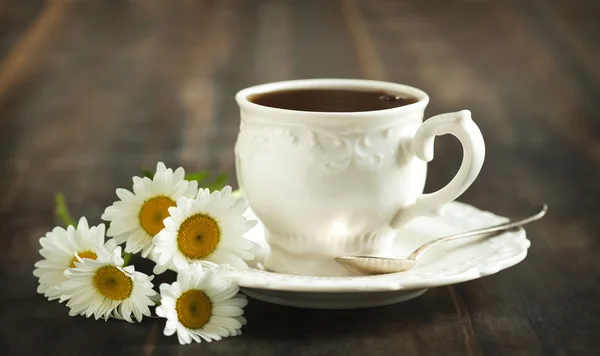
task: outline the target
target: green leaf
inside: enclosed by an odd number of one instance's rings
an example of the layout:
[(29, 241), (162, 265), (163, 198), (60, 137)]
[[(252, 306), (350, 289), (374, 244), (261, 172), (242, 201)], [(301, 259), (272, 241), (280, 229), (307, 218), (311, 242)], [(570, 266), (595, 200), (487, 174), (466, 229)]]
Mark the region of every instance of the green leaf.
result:
[[(205, 171), (196, 172), (188, 173), (185, 177), (186, 180), (191, 181), (197, 181), (200, 188), (207, 188), (211, 191), (218, 190), (222, 189), (227, 183), (227, 174), (222, 174), (218, 176), (211, 182), (209, 179), (210, 173)], [(150, 170), (144, 167), (142, 170), (144, 176), (151, 179), (154, 177), (154, 173)]]
[(76, 222), (71, 216), (68, 209), (65, 199), (64, 195), (59, 192), (55, 194), (55, 213), (58, 218), (65, 227), (71, 226), (76, 226)]
[(208, 188), (211, 192), (215, 190), (219, 190), (223, 188), (227, 183), (227, 174), (222, 174), (218, 176), (211, 182), (208, 181), (209, 176), (209, 172), (196, 172), (186, 175), (186, 180), (194, 181), (193, 180), (197, 181), (200, 188)]
[(122, 257), (124, 261), (123, 266), (123, 267), (128, 266), (133, 256), (133, 254), (131, 253), (123, 253)]
[(199, 183), (207, 178), (208, 178), (208, 172), (197, 172), (193, 173), (190, 173), (185, 176), (185, 179), (189, 181), (198, 181)]
[(224, 188), (224, 187), (227, 183), (227, 178), (226, 174), (220, 174), (212, 183), (204, 185), (204, 188), (208, 188), (211, 192), (216, 190), (220, 190)]
[(142, 168), (142, 172), (144, 177), (149, 177), (147, 178), (153, 179), (154, 175), (154, 174), (150, 169), (146, 168)]

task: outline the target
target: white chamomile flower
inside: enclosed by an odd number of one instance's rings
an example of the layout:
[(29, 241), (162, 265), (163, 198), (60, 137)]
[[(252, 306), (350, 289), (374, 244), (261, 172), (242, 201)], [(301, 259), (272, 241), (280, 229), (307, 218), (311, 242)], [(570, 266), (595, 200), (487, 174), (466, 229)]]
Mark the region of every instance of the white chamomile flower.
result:
[(76, 228), (73, 226), (69, 226), (65, 229), (61, 227), (56, 227), (50, 232), (40, 239), (41, 248), (40, 253), (45, 259), (35, 263), (35, 269), (33, 273), (39, 280), (38, 293), (42, 294), (50, 300), (58, 299), (60, 295), (59, 291), (56, 287), (62, 282), (66, 280), (63, 272), (70, 267), (75, 267), (74, 263), (77, 261), (76, 254), (80, 257), (94, 259), (97, 257), (96, 252), (96, 246), (104, 244), (105, 236), (105, 224), (89, 227), (86, 218), (82, 217), (79, 221)]
[(227, 278), (227, 267), (221, 266), (203, 271), (201, 265), (192, 265), (188, 270), (178, 273), (177, 281), (172, 284), (160, 284), (161, 305), (156, 308), (156, 315), (167, 319), (164, 331), (165, 335), (169, 336), (177, 333), (180, 344), (189, 344), (193, 340), (199, 343), (203, 339), (208, 342), (230, 336), (236, 336), (241, 334), (241, 327), (246, 324), (246, 320), (243, 316), (243, 309), (247, 303), (247, 299), (243, 294), (239, 294), (239, 286)]
[(242, 197), (235, 197), (231, 195), (231, 187), (227, 186), (220, 191), (214, 191), (210, 193), (208, 189), (201, 189), (195, 199), (180, 197), (177, 201), (176, 207), (169, 208), (170, 217), (164, 220), (165, 228), (156, 235), (153, 240), (156, 266), (153, 272), (161, 273), (169, 268), (179, 271), (186, 269), (189, 265), (198, 263), (207, 266), (213, 266), (217, 264), (228, 264), (234, 268), (242, 269), (248, 267), (245, 261), (254, 258), (253, 248), (254, 244), (243, 236), (247, 232), (255, 225), (256, 221), (246, 219), (243, 215), (247, 208), (247, 201)]
[(79, 258), (75, 264), (75, 268), (69, 268), (65, 273), (67, 280), (61, 283), (58, 288), (61, 292), (60, 302), (68, 300), (67, 305), (70, 309), (69, 315), (73, 316), (78, 315), (93, 316), (96, 320), (102, 318), (106, 320), (111, 316), (132, 322), (132, 313), (138, 322), (151, 313), (149, 307), (155, 304), (151, 299), (156, 293), (153, 289), (152, 276), (148, 276), (143, 273), (135, 271), (134, 266), (122, 267), (124, 262), (121, 256), (121, 247), (107, 247), (97, 246), (97, 259)]
[(164, 227), (163, 220), (169, 216), (168, 208), (176, 205), (176, 200), (180, 197), (193, 198), (198, 192), (197, 181), (188, 181), (184, 179), (185, 175), (184, 169), (180, 167), (176, 170), (167, 169), (163, 163), (159, 162), (153, 179), (147, 178), (133, 177), (133, 193), (125, 189), (117, 189), (116, 193), (120, 200), (107, 207), (101, 218), (111, 222), (107, 235), (115, 238), (118, 244), (126, 243), (124, 252), (135, 253), (141, 252), (144, 258), (151, 254), (153, 248), (152, 239)]

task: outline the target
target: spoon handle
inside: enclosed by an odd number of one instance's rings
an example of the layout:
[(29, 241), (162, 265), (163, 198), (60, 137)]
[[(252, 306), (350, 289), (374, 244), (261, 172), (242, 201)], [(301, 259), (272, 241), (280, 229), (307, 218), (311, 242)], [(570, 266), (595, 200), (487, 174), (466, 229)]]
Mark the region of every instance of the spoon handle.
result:
[(514, 228), (524, 225), (542, 218), (547, 213), (547, 206), (545, 203), (540, 210), (536, 214), (526, 218), (493, 226), (456, 234), (436, 239), (419, 247), (419, 248), (412, 252), (408, 259), (416, 261), (423, 253), (429, 249), (442, 243), (463, 238), (508, 230)]

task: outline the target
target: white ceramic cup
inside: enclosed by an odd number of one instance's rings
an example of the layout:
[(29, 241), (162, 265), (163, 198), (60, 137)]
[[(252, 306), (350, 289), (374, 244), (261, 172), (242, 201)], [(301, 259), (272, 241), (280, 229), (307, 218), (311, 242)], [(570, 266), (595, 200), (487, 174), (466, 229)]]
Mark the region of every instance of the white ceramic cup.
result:
[[(397, 230), (415, 217), (435, 214), (443, 205), (456, 199), (472, 184), (481, 169), (485, 154), (484, 142), (480, 131), (467, 110), (434, 116), (423, 122), (424, 110), (430, 99), (425, 92), (409, 86), (387, 82), (349, 79), (312, 79), (270, 83), (247, 88), (237, 93), (236, 99), (241, 111), (241, 124), (235, 148), (237, 176), (238, 182), (252, 209), (263, 224), (270, 250), (264, 262), (265, 268), (276, 272), (307, 275), (334, 276), (350, 275), (348, 271), (335, 262), (334, 257), (348, 255), (386, 255)], [(311, 112), (288, 110), (258, 105), (248, 99), (254, 95), (276, 91), (311, 88), (374, 90), (415, 97), (418, 102), (396, 108), (363, 112)], [(444, 188), (429, 194), (423, 194), (428, 162), (433, 159), (435, 135), (452, 134), (460, 140), (464, 152), (461, 166), (457, 174)]]

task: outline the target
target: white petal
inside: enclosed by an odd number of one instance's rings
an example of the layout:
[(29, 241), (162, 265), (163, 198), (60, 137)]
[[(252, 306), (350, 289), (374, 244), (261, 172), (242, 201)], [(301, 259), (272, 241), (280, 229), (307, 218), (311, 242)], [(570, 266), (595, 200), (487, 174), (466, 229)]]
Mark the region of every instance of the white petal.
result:
[(168, 312), (167, 308), (162, 305), (155, 307), (155, 312), (157, 316), (161, 317), (166, 318)]
[(232, 284), (230, 285), (222, 288), (214, 293), (210, 293), (210, 291), (207, 291), (207, 293), (211, 299), (215, 302), (217, 302), (225, 300), (232, 298), (238, 293), (239, 289), (236, 284)]
[(203, 329), (210, 333), (223, 337), (231, 336), (230, 335), (230, 331), (227, 329), (220, 326), (218, 326), (214, 324), (209, 323), (203, 327)]
[(246, 298), (243, 294), (240, 294), (236, 297), (231, 299), (225, 300), (218, 302), (219, 306), (227, 306), (240, 308), (244, 308), (248, 303), (247, 299)]
[(162, 173), (166, 171), (167, 169), (164, 163), (162, 162), (158, 162), (157, 165), (156, 169), (156, 173)]
[(169, 320), (167, 320), (164, 330), (164, 335), (169, 336), (173, 335), (176, 331), (177, 329), (177, 323), (173, 321)]
[(183, 345), (191, 343), (191, 337), (189, 333), (183, 326), (179, 325), (177, 327), (177, 334), (179, 343)]
[(212, 310), (213, 314), (217, 316), (228, 317), (240, 316), (244, 313), (243, 309), (237, 307), (229, 306), (215, 306)]
[(178, 167), (174, 172), (173, 179), (175, 181), (179, 181), (183, 180), (185, 176), (185, 172), (183, 168), (182, 167)]
[(233, 329), (238, 329), (242, 327), (242, 326), (241, 322), (233, 318), (229, 317), (223, 317), (214, 315), (210, 317), (210, 322), (218, 326), (220, 326)]
[(116, 188), (116, 194), (120, 200), (124, 201), (131, 200), (136, 200), (137, 198), (133, 193), (128, 190), (122, 188), (118, 188), (117, 190)]

